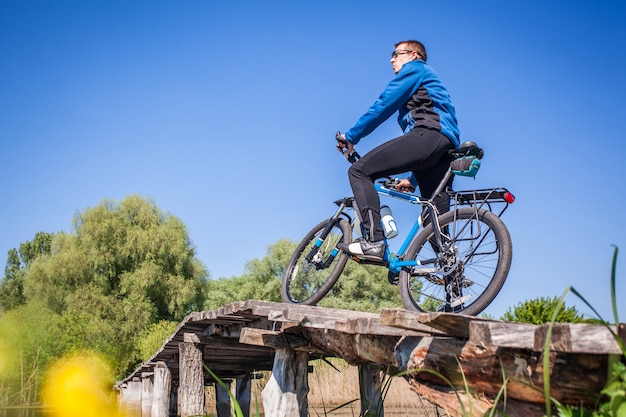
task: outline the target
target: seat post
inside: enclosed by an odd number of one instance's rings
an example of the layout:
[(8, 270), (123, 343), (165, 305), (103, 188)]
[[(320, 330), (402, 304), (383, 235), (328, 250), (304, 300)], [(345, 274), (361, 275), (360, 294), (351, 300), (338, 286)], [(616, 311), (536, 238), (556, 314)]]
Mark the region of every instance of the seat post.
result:
[(449, 167), (446, 173), (437, 187), (433, 193), (430, 197), (431, 201), (445, 189), (446, 185), (448, 182), (453, 176), (454, 175), (451, 170), (451, 167)]

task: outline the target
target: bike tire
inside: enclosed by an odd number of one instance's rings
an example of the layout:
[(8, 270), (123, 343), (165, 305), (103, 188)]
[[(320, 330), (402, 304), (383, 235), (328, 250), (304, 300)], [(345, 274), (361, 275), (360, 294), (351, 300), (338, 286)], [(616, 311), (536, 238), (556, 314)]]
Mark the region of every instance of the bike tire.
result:
[[(477, 210), (471, 207), (465, 207), (445, 213), (439, 217), (440, 227), (457, 248), (459, 263), (450, 268), (451, 274), (431, 273), (422, 266), (401, 269), (399, 276), (401, 298), (406, 309), (420, 312), (437, 311), (451, 312), (469, 315), (476, 315), (483, 311), (495, 298), (501, 289), (508, 275), (512, 259), (512, 241), (507, 228), (500, 218), (492, 212), (483, 209)], [(428, 224), (418, 235), (408, 248), (404, 259), (421, 261), (425, 264), (437, 258), (434, 241), (433, 224)]]
[[(281, 287), (281, 297), (283, 302), (307, 305), (315, 305), (330, 291), (345, 267), (348, 256), (335, 247), (340, 242), (350, 243), (352, 235), (351, 225), (345, 219), (338, 219), (334, 223), (330, 232), (318, 249), (314, 248), (316, 242), (329, 223), (329, 220), (324, 220), (317, 225), (304, 237), (295, 250), (285, 269)], [(313, 253), (314, 261), (308, 261), (305, 257)]]

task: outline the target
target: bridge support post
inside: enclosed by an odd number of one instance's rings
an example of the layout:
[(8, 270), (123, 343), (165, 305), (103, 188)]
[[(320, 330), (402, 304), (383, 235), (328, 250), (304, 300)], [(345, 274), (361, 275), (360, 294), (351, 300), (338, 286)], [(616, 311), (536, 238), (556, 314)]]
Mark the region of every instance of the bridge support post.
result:
[[(251, 393), (251, 376), (253, 375), (249, 374), (243, 377), (236, 378), (235, 394), (235, 398), (240, 407), (244, 417), (249, 417), (250, 413)], [(231, 417), (231, 398), (228, 391), (225, 390), (221, 385), (216, 383), (215, 385), (216, 407), (217, 417)], [(232, 384), (232, 380), (222, 380), (222, 382), (230, 388)]]
[(153, 388), (151, 410), (151, 417), (169, 417), (171, 382), (171, 374), (164, 362), (160, 361), (155, 364), (153, 379)]
[[(231, 417), (231, 402), (229, 392), (219, 384), (216, 381), (215, 385), (216, 405), (217, 417)], [(231, 380), (221, 380), (230, 390)]]
[(250, 412), (251, 398), (251, 381), (253, 378), (254, 374), (250, 373), (245, 376), (237, 378), (236, 381), (236, 398), (242, 410), (244, 417), (249, 417)]
[(133, 378), (125, 384), (127, 385), (121, 389), (120, 407), (121, 411), (130, 417), (141, 416), (141, 406), (142, 384), (141, 380), (137, 377)]
[(196, 335), (192, 333), (185, 333), (183, 342), (179, 344), (179, 372), (180, 386), (179, 390), (180, 402), (180, 416), (184, 417), (201, 415), (205, 414), (204, 376), (203, 363), (203, 346)]
[(364, 363), (359, 366), (359, 382), (361, 401), (361, 416), (369, 416), (384, 417), (384, 407), (382, 395), (382, 386), (384, 375), (381, 366), (373, 363)]
[(153, 372), (143, 372), (141, 380), (142, 381), (141, 404), (141, 412), (142, 417), (151, 417), (151, 413), (153, 392), (153, 382), (152, 378), (153, 376)]
[(262, 392), (262, 399), (264, 411), (266, 417), (308, 417), (308, 401), (307, 396), (309, 391), (308, 380), (308, 366), (309, 356), (308, 352), (299, 351), (295, 351), (288, 348), (280, 348), (275, 351), (275, 355), (271, 377)]

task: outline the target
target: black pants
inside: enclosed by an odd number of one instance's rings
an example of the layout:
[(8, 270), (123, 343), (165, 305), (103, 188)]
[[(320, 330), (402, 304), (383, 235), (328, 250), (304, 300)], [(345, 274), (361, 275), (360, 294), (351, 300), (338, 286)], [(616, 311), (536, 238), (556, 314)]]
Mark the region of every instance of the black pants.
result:
[[(370, 241), (378, 241), (383, 239), (383, 232), (380, 219), (380, 202), (379, 197), (374, 187), (374, 181), (382, 177), (395, 175), (406, 172), (412, 172), (418, 183), (420, 195), (426, 198), (430, 198), (447, 171), (451, 160), (446, 151), (454, 147), (446, 136), (435, 130), (417, 128), (406, 134), (388, 141), (373, 149), (352, 165), (348, 172), (349, 180), (359, 211), (362, 223), (366, 233), (365, 237)], [(449, 197), (441, 196), (436, 200), (439, 213), (449, 211)], [(452, 178), (447, 186), (453, 185)]]

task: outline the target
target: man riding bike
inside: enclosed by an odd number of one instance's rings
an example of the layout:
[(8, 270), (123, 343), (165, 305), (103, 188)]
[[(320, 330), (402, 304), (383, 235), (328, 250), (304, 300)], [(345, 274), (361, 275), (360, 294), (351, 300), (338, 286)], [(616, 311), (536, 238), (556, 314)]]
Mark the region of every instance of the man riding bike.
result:
[[(434, 70), (426, 64), (427, 54), (423, 44), (413, 39), (397, 43), (390, 59), (395, 75), (378, 99), (356, 123), (353, 127), (339, 137), (337, 147), (344, 154), (352, 153), (354, 145), (373, 131), (394, 113), (398, 111), (398, 122), (404, 133), (400, 136), (383, 143), (352, 164), (347, 172), (364, 231), (363, 238), (348, 244), (340, 244), (339, 248), (350, 255), (374, 261), (382, 260), (385, 250), (384, 235), (381, 223), (379, 198), (373, 183), (379, 178), (407, 172), (413, 173), (410, 177), (399, 182), (395, 188), (401, 190), (419, 188), (421, 197), (430, 197), (448, 169), (450, 161), (447, 151), (452, 148), (458, 148), (460, 142), (458, 126), (454, 108), (447, 90)], [(449, 210), (449, 197), (443, 193), (434, 200), (440, 214)]]

